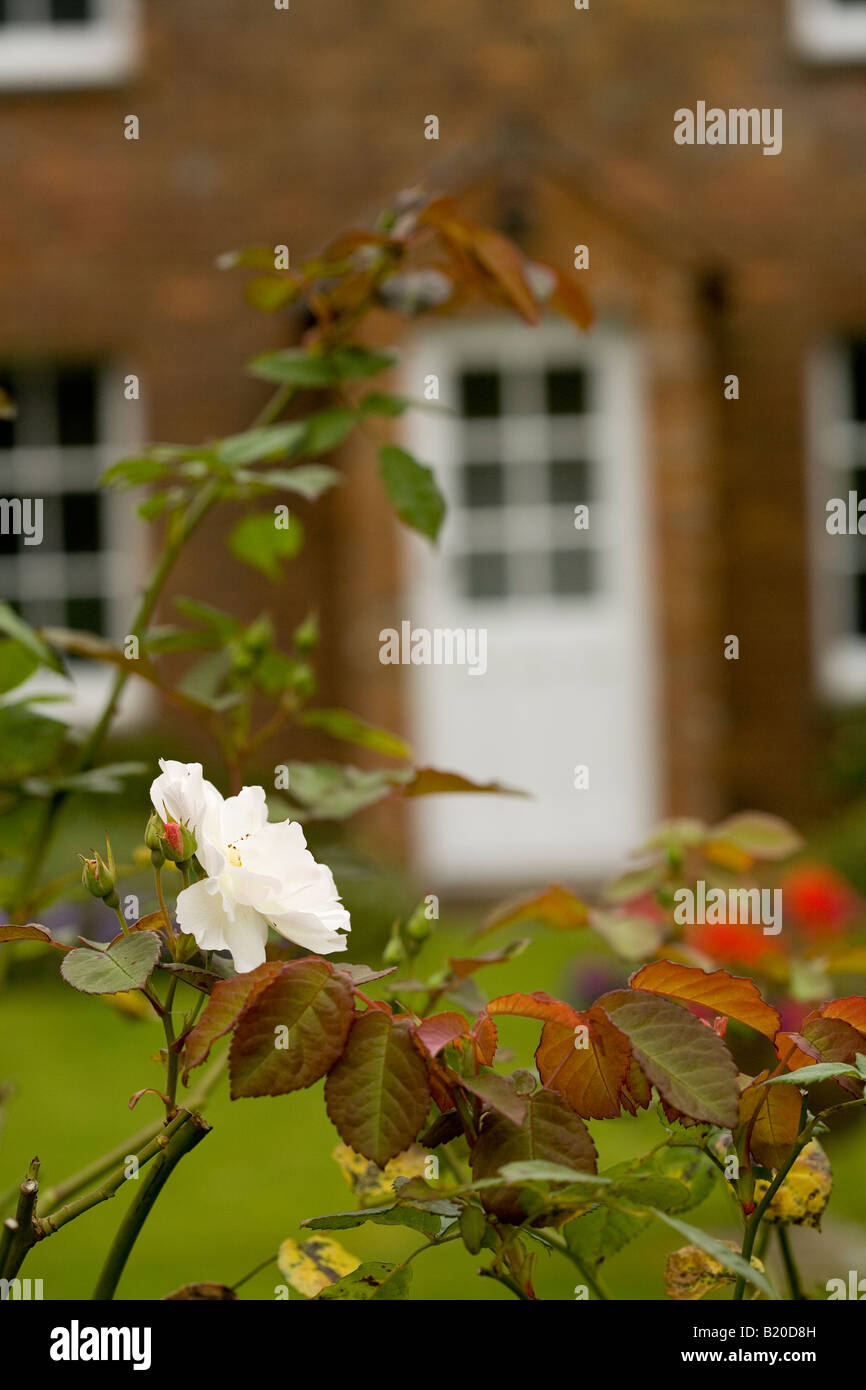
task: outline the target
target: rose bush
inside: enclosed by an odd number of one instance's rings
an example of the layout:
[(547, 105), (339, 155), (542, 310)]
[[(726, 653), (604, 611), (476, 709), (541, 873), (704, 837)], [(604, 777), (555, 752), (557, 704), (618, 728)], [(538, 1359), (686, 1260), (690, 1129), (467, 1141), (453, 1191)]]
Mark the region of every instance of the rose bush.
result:
[[(62, 979), (80, 993), (137, 998), (163, 1025), (162, 1089), (143, 1084), (130, 1103), (158, 1101), (164, 1113), (131, 1140), (44, 1192), (35, 1162), (1, 1203), (0, 1278), (14, 1280), (34, 1248), (115, 1194), (129, 1179), (127, 1156), (134, 1154), (137, 1183), (92, 1295), (112, 1299), (141, 1227), (174, 1168), (210, 1131), (201, 1111), (227, 1066), (233, 1099), (284, 1095), (323, 1081), (325, 1106), (341, 1141), (336, 1154), (360, 1200), (353, 1210), (309, 1217), (301, 1241), (275, 1232), (273, 1251), (288, 1289), (319, 1300), (405, 1298), (416, 1255), (459, 1240), (486, 1276), (529, 1301), (538, 1253), (556, 1254), (576, 1267), (582, 1297), (606, 1298), (604, 1266), (656, 1222), (685, 1242), (667, 1261), (668, 1294), (684, 1300), (730, 1286), (734, 1298), (780, 1296), (764, 1258), (775, 1229), (791, 1298), (802, 1294), (787, 1228), (818, 1223), (832, 1183), (821, 1142), (839, 1109), (862, 1106), (866, 1066), (866, 997), (855, 991), (866, 970), (861, 906), (845, 883), (796, 865), (786, 879), (796, 930), (778, 935), (741, 921), (682, 921), (679, 895), (774, 891), (778, 866), (803, 848), (794, 830), (771, 816), (747, 812), (713, 827), (685, 820), (663, 824), (594, 906), (557, 884), (493, 911), (481, 933), (522, 931), (530, 924), (599, 940), (630, 974), (580, 1008), (520, 981), (515, 991), (489, 999), (476, 979), (488, 966), (518, 961), (524, 939), (450, 959), (419, 979), (419, 957), (434, 928), (426, 903), (395, 925), (381, 962), (347, 962), (351, 925), (331, 872), (309, 851), (301, 822), (342, 818), (387, 797), (505, 790), (413, 764), (403, 740), (344, 711), (314, 706), (317, 623), (311, 614), (284, 648), (266, 613), (248, 625), (196, 598), (175, 600), (184, 624), (154, 625), (157, 606), (178, 555), (215, 505), (294, 495), (312, 501), (340, 479), (324, 462), (354, 430), (404, 414), (412, 402), (367, 387), (395, 359), (364, 344), (359, 327), (373, 310), (440, 313), (476, 293), (535, 322), (544, 303), (588, 327), (592, 316), (578, 288), (551, 268), (528, 265), (504, 237), (463, 217), (450, 200), (401, 199), (374, 231), (348, 232), (296, 271), (277, 271), (267, 248), (236, 253), (226, 262), (254, 270), (245, 293), (265, 313), (299, 306), (307, 326), (300, 345), (255, 357), (251, 371), (277, 389), (247, 432), (198, 446), (159, 445), (109, 468), (106, 486), (150, 488), (139, 513), (163, 530), (154, 567), (122, 651), (95, 635), (29, 627), (0, 604), (0, 688), (18, 693), (0, 706), (0, 735), (11, 749), (0, 787), (0, 841), (19, 871), (0, 880), (0, 943), (37, 942), (59, 954)], [(120, 931), (108, 942), (62, 940), (34, 919), (70, 890), (68, 877), (46, 882), (45, 860), (68, 799), (78, 792), (115, 796), (137, 765), (98, 762), (125, 683), (135, 675), (209, 732), (232, 793), (224, 798), (197, 763), (163, 762), (141, 814), (154, 881), (154, 910), (127, 921), (118, 892), (128, 868), (107, 851), (83, 855), (82, 887), (116, 916)], [(265, 789), (244, 784), (246, 766), (290, 728), (313, 728), (399, 761), (382, 769), (295, 763), (271, 821)], [(108, 663), (116, 671), (104, 711), (81, 746), (37, 705), (24, 682), (41, 664), (65, 676), (67, 655)], [(401, 521), (435, 540), (445, 509), (430, 469), (388, 440), (379, 446), (379, 477)], [(275, 578), (302, 547), (303, 527), (282, 508), (247, 511), (229, 536), (232, 554)], [(650, 1152), (599, 1171), (596, 1125), (654, 1109), (661, 1139)], [(357, 1261), (329, 1235), (366, 1223), (406, 1226), (423, 1239), (404, 1262)], [(742, 1234), (735, 1246), (694, 1223), (690, 1215), (716, 1185), (726, 1192)], [(498, 1035), (505, 1019), (540, 1025), (533, 1068), (511, 1068)], [(243, 1282), (180, 1287), (170, 1298), (234, 1298)], [(187, 669), (170, 682), (162, 658), (186, 653)], [(178, 893), (166, 902), (167, 861)]]

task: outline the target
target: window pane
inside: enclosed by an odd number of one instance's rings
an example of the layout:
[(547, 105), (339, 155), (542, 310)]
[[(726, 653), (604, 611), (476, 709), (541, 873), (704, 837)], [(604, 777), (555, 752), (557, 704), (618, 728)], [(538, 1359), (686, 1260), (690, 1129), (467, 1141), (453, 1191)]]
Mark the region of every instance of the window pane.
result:
[(58, 437), (61, 445), (92, 445), (96, 439), (96, 394), (94, 373), (88, 369), (63, 368), (58, 371), (57, 388)]
[(75, 23), (88, 22), (91, 18), (91, 0), (51, 0), (51, 17), (54, 22), (64, 23), (68, 22)]
[(62, 496), (63, 549), (68, 552), (75, 553), (100, 551), (101, 533), (100, 501), (96, 493), (71, 493)]
[(0, 501), (0, 556), (16, 554), (21, 544), (21, 539), (19, 532), (21, 510), (14, 504), (22, 502), (20, 498), (2, 497)]
[[(12, 447), (14, 440), (14, 420), (0, 416), (0, 449), (7, 449)], [(15, 401), (15, 393), (12, 379), (9, 373), (0, 371), (0, 388), (14, 407)]]
[(504, 472), (502, 464), (495, 463), (473, 463), (465, 465), (463, 472), (463, 500), (466, 507), (476, 507), (501, 505), (504, 500)]
[(500, 414), (501, 407), (500, 398), (500, 380), (497, 372), (468, 372), (461, 376), (461, 408), (463, 416), (469, 418), (494, 417)]
[(498, 553), (479, 553), (465, 557), (465, 585), (467, 596), (471, 598), (496, 598), (505, 596), (507, 588), (507, 560), (505, 555)]
[(104, 604), (102, 599), (98, 597), (89, 598), (70, 598), (65, 602), (66, 616), (65, 621), (67, 626), (101, 634), (104, 630)]
[(853, 405), (853, 418), (859, 422), (866, 422), (866, 338), (852, 340), (849, 349), (849, 363), (851, 394)]
[(567, 370), (552, 370), (546, 373), (545, 383), (546, 393), (546, 407), (549, 414), (581, 414), (585, 408), (585, 373), (579, 370), (569, 369)]
[(549, 480), (550, 500), (555, 503), (589, 503), (591, 496), (589, 464), (584, 460), (552, 460), (549, 466)]
[(554, 551), (552, 558), (552, 578), (553, 592), (558, 595), (578, 595), (591, 593), (595, 587), (595, 557), (593, 553), (584, 549)]

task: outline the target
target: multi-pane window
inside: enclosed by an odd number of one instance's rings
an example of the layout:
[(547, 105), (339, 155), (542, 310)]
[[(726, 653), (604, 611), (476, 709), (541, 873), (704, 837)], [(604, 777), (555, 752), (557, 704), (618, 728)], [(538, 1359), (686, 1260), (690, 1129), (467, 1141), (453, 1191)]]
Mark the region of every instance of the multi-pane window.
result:
[[(107, 445), (107, 410), (103, 377), (91, 364), (0, 369), (0, 386), (15, 403), (15, 418), (0, 420), (0, 593), (31, 625), (76, 627), (114, 636), (123, 617), (112, 605), (125, 605), (138, 576), (125, 573), (123, 526), (113, 500), (98, 490), (98, 478), (112, 458)], [(35, 528), (36, 518), (41, 520), (41, 539)]]
[(458, 376), (458, 496), (452, 559), (455, 566), (459, 591), (469, 600), (587, 596), (597, 588), (597, 565), (589, 530), (575, 528), (575, 507), (593, 503), (593, 465), (591, 411), (592, 379), (587, 367), (563, 363), (478, 365), (465, 368)]
[(89, 23), (97, 17), (94, 0), (0, 0), (0, 24), (21, 25), (52, 24), (74, 24)]
[(817, 61), (836, 62), (863, 61), (866, 57), (866, 0), (789, 0), (792, 31), (794, 42), (804, 55)]
[(0, 88), (28, 90), (109, 85), (124, 81), (131, 73), (136, 61), (138, 0), (0, 0)]
[(814, 548), (816, 566), (815, 623), (822, 684), (829, 695), (844, 699), (862, 699), (866, 694), (866, 533), (866, 505), (861, 516), (860, 503), (866, 503), (866, 335), (838, 344), (817, 356), (813, 365), (811, 399), (812, 449), (814, 460), (812, 495)]

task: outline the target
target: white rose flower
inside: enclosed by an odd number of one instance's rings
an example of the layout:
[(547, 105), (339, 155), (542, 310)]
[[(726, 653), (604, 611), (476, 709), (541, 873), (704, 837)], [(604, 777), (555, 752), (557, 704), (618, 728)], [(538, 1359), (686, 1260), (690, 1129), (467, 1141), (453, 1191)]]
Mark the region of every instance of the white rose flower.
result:
[(330, 869), (317, 863), (308, 849), (301, 825), (288, 820), (269, 824), (263, 787), (244, 787), (238, 795), (226, 799), (203, 777), (201, 764), (159, 760), (162, 773), (150, 787), (153, 806), (161, 817), (188, 824), (197, 839), (197, 858), (209, 876), (181, 891), (175, 907), (180, 930), (193, 936), (201, 950), (229, 950), (239, 973), (249, 971), (263, 963), (269, 926), (289, 940), (321, 955), (347, 949), (344, 933), (351, 929), (349, 914), (341, 904)]

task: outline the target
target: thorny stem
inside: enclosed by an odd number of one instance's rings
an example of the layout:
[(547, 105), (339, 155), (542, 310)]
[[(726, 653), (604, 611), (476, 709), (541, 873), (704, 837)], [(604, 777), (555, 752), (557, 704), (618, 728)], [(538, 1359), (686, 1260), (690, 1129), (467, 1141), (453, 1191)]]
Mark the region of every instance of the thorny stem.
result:
[[(812, 1117), (801, 1130), (783, 1166), (779, 1169), (755, 1211), (749, 1218), (746, 1224), (742, 1249), (742, 1256), (746, 1263), (750, 1263), (757, 1235), (764, 1216), (777, 1192), (802, 1151), (807, 1145), (826, 1116), (837, 1111), (866, 1103), (866, 1097), (829, 1107)], [(745, 1280), (744, 1276), (739, 1276), (736, 1282), (733, 1295), (733, 1301), (740, 1301), (744, 1298)]]
[(480, 1277), (492, 1278), (507, 1287), (520, 1301), (532, 1301), (529, 1296), (513, 1278), (503, 1271), (498, 1271), (491, 1267), (482, 1267), (477, 1270)]
[(796, 1263), (794, 1257), (787, 1228), (780, 1224), (777, 1229), (778, 1240), (792, 1301), (803, 1301), (807, 1298), (803, 1291)]
[(252, 1278), (277, 1260), (278, 1254), (272, 1254), (234, 1284), (230, 1286), (233, 1292), (235, 1292)]
[(134, 1244), (152, 1208), (169, 1177), (184, 1155), (192, 1150), (210, 1131), (210, 1127), (200, 1116), (184, 1111), (181, 1115), (180, 1123), (162, 1152), (155, 1160), (132, 1200), (110, 1249), (93, 1295), (93, 1301), (112, 1300)]
[(86, 1193), (45, 1217), (39, 1220), (42, 1236), (49, 1236), (80, 1215), (114, 1196), (129, 1178), (127, 1171), (129, 1159), (135, 1157), (139, 1169), (163, 1152), (171, 1138), (185, 1122), (187, 1112), (181, 1112), (166, 1127), (160, 1126), (160, 1132), (136, 1153), (125, 1156), (119, 1169), (111, 1174), (98, 1188)]
[(545, 1232), (545, 1239), (564, 1255), (576, 1268), (592, 1293), (600, 1301), (608, 1301), (609, 1296), (604, 1288), (597, 1272), (593, 1276), (579, 1258), (569, 1248), (564, 1240), (551, 1232)]

